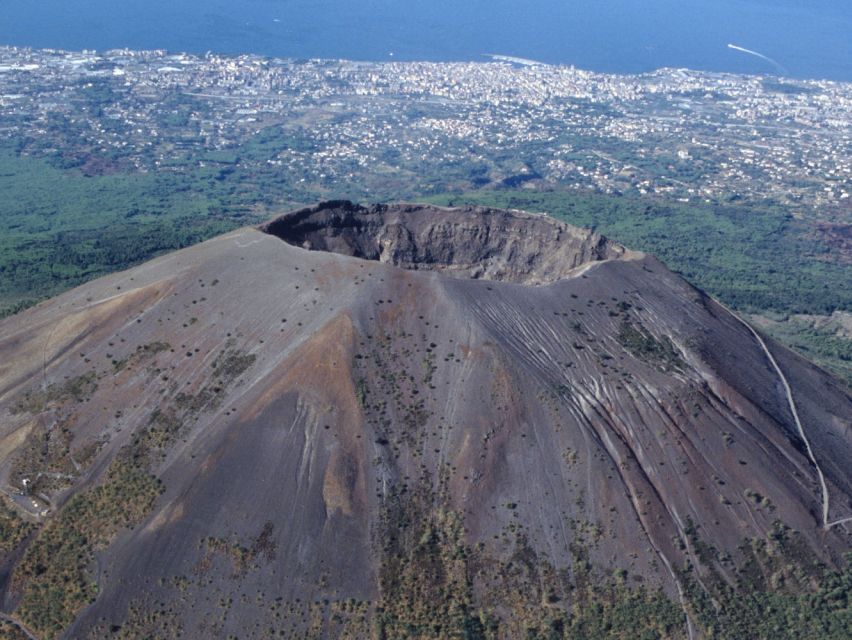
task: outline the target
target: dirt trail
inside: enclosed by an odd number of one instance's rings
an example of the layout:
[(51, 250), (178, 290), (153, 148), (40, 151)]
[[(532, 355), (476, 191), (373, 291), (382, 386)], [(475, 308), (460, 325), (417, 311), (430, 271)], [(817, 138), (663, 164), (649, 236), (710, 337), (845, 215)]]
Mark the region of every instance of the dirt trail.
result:
[(781, 380), (789, 406), (800, 436), (805, 445), (808, 456), (817, 471), (822, 497), (822, 525), (824, 530), (852, 521), (852, 516), (839, 519), (832, 522), (829, 521), (829, 494), (823, 471), (819, 465), (813, 452), (811, 445), (799, 416), (790, 385), (782, 370), (760, 334), (748, 323), (726, 306), (721, 305), (751, 332), (759, 344)]

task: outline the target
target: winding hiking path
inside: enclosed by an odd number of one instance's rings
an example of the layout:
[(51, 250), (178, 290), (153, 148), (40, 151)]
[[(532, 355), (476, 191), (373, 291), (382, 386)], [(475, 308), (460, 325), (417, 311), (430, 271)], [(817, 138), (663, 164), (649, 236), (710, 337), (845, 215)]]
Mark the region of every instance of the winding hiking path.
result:
[(782, 370), (760, 334), (748, 323), (730, 309), (720, 303), (732, 316), (748, 329), (755, 338), (759, 344), (781, 380), (789, 406), (800, 436), (805, 445), (808, 456), (816, 470), (821, 488), (822, 500), (822, 526), (826, 531), (833, 527), (848, 522), (852, 522), (852, 516), (839, 519), (832, 522), (829, 521), (829, 493), (823, 472), (816, 459), (811, 445), (799, 416), (790, 385)]

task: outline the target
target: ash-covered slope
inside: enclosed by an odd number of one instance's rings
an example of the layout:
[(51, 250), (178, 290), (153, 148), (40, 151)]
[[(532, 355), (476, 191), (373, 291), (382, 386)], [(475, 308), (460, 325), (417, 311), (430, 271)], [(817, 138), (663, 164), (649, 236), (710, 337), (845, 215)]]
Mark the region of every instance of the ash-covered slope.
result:
[[(234, 637), (501, 637), (594, 635), (599, 623), (616, 632), (701, 637), (713, 622), (733, 634), (745, 622), (731, 612), (738, 590), (808, 591), (849, 547), (848, 525), (823, 527), (824, 492), (776, 371), (747, 326), (653, 259), (544, 217), (511, 212), (398, 205), (363, 208), (337, 201), (283, 216), (259, 230), (244, 229), (85, 285), (0, 324), (0, 481), (9, 500), (3, 511), (3, 610), (38, 638)], [(825, 480), (830, 521), (851, 515), (852, 400), (834, 379), (773, 342), (766, 342), (789, 382), (814, 457)]]

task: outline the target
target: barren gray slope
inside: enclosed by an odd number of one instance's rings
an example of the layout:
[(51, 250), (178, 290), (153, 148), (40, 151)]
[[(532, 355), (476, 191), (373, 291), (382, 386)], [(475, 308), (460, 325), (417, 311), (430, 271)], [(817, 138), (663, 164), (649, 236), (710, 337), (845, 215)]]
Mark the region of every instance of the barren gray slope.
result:
[[(293, 215), (300, 224), (266, 228), (311, 251), (259, 230), (241, 230), (85, 285), (0, 324), (0, 459), (3, 484), (14, 491), (16, 462), (29, 441), (60, 425), (71, 433), (70, 456), (97, 442), (103, 444), (66, 486), (48, 495), (54, 514), (70, 496), (103, 481), (109, 462), (160, 414), (175, 416), (178, 434), (150, 466), (165, 488), (143, 520), (97, 552), (98, 599), (79, 615), (66, 637), (96, 637), (112, 625), (130, 628), (154, 609), (191, 637), (262, 637), (271, 624), (299, 630), (311, 625), (302, 603), (347, 600), (379, 602), (388, 539), (398, 535), (392, 507), (427, 486), (435, 510), (462, 514), (465, 540), (496, 560), (514, 555), (518, 534), (541, 561), (572, 576), (578, 571), (576, 547), (582, 541), (590, 563), (602, 572), (621, 567), (643, 584), (676, 594), (673, 570), (697, 561), (690, 530), (734, 557), (743, 539), (768, 534), (779, 519), (795, 530), (829, 564), (850, 543), (844, 528), (822, 532), (818, 481), (796, 433), (781, 386), (754, 338), (727, 312), (652, 259), (545, 219), (501, 212), (486, 235), (490, 212), (389, 207), (362, 211), (336, 203)], [(770, 342), (794, 389), (838, 514), (850, 509), (850, 399), (831, 377)], [(87, 399), (57, 397), (32, 411), (16, 410), (25, 394), (94, 372), (98, 386)], [(232, 381), (214, 378), (223, 354), (256, 357)], [(6, 575), (5, 610), (15, 612), (22, 594)], [(525, 241), (505, 236), (533, 224), (547, 226)], [(483, 579), (476, 596), (490, 602), (500, 590)], [(556, 258), (546, 250), (564, 241), (574, 248)], [(449, 242), (458, 224), (468, 234), (458, 247)], [(363, 213), (362, 236), (349, 223)], [(145, 345), (170, 343), (150, 356)]]

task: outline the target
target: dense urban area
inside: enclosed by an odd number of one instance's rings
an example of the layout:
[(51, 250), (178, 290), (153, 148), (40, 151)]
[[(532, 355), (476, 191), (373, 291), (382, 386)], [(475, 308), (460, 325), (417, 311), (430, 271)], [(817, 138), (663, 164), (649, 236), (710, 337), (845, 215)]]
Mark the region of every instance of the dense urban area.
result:
[(363, 202), (410, 200), (446, 204), (477, 203), (549, 213), (574, 224), (593, 227), (628, 246), (654, 253), (692, 282), (750, 317), (767, 331), (852, 381), (852, 126), (852, 83), (663, 69), (638, 76), (611, 75), (499, 56), (480, 62), (452, 63), (269, 59), (256, 56), (194, 55), (156, 51), (73, 52), (0, 46), (0, 318), (82, 282), (300, 205), (341, 197)]
[(527, 62), (451, 63), (376, 63), (207, 56), (121, 50), (101, 54), (0, 48), (0, 133), (20, 138), (23, 151), (35, 154), (59, 153), (97, 173), (117, 168), (182, 171), (189, 165), (261, 165), (278, 173), (298, 195), (312, 189), (347, 190), (365, 196), (400, 191), (421, 194), (468, 182), (478, 186), (494, 182), (514, 186), (530, 182), (563, 184), (617, 194), (657, 194), (686, 201), (759, 200), (814, 207), (827, 218), (848, 211), (852, 171), (852, 85), (825, 81), (791, 81), (672, 69), (636, 76), (617, 76)]

